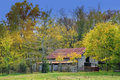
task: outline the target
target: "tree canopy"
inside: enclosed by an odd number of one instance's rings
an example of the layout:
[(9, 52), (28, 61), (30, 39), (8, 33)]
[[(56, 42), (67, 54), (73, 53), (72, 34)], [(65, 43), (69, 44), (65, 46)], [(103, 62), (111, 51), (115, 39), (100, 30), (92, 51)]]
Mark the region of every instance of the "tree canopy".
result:
[(118, 63), (120, 62), (119, 58), (120, 54), (120, 47), (119, 49), (120, 41), (120, 25), (116, 24), (112, 24), (111, 22), (106, 22), (108, 23), (101, 23), (95, 24), (97, 25), (93, 28), (95, 29), (89, 30), (91, 31), (87, 33), (83, 40), (83, 43), (86, 49), (85, 54), (87, 56), (91, 56), (95, 59), (99, 61), (103, 61), (107, 63)]

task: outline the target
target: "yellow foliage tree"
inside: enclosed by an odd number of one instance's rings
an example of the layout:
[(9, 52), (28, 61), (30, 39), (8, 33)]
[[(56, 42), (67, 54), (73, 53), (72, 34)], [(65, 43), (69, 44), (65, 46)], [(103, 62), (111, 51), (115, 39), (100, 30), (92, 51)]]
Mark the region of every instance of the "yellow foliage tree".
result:
[(59, 55), (58, 57), (57, 55), (56, 61), (59, 61), (60, 62), (64, 60), (64, 56)]
[(73, 52), (69, 54), (66, 56), (70, 58), (70, 61), (74, 62), (72, 63), (77, 63), (79, 58), (81, 58), (81, 54), (77, 54), (76, 52)]
[(119, 55), (120, 51), (120, 47), (119, 49), (120, 45), (120, 25), (116, 24), (113, 24), (110, 22), (106, 23), (102, 23), (96, 24), (96, 25), (93, 30), (92, 30), (88, 33), (86, 35), (83, 40), (83, 44), (86, 49), (85, 54), (85, 56), (91, 56), (95, 59), (99, 61), (103, 61), (110, 64), (111, 63), (118, 63), (120, 62), (119, 58), (120, 54)]
[(44, 46), (47, 50), (48, 48), (48, 52), (51, 52), (58, 48), (68, 48), (73, 47), (74, 42), (77, 41), (76, 37), (78, 36), (77, 32), (73, 29), (75, 28), (71, 28), (68, 32), (65, 26), (61, 26), (54, 24), (54, 26), (50, 24), (51, 25), (47, 25), (49, 26), (47, 27), (42, 26), (38, 28), (37, 26), (37, 28), (38, 34), (39, 32), (38, 37), (38, 41), (40, 45), (42, 42), (43, 37), (44, 39), (44, 45), (46, 46)]

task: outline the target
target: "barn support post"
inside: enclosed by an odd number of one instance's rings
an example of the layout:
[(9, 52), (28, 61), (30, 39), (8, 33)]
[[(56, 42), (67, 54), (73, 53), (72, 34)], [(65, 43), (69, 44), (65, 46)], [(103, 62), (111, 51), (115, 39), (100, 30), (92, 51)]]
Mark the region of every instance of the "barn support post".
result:
[(58, 69), (59, 72), (62, 72), (62, 63), (59, 63), (58, 66), (59, 66)]
[(53, 72), (53, 64), (51, 62), (51, 72)]
[(77, 73), (79, 71), (78, 66), (78, 58), (77, 61)]

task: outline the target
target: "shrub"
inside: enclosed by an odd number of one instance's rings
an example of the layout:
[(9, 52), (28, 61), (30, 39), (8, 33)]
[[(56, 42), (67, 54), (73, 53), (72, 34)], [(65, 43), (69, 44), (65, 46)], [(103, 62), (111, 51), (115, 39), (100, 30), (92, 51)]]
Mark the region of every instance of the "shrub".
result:
[(18, 67), (18, 71), (21, 73), (26, 73), (27, 69), (27, 64), (26, 63), (22, 61), (22, 62), (19, 63)]
[(45, 62), (45, 63), (42, 64), (42, 73), (46, 73), (49, 72), (49, 64)]
[(1, 72), (4, 73), (10, 74), (9, 73), (9, 67), (5, 66), (1, 68)]

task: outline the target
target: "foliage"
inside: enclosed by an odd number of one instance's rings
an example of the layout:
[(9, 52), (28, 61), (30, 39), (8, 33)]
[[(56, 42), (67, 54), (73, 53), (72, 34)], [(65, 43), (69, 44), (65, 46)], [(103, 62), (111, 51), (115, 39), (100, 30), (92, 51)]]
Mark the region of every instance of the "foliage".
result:
[(8, 74), (9, 73), (9, 69), (8, 66), (2, 66), (0, 72), (3, 73), (7, 73)]
[(66, 56), (70, 58), (70, 62), (71, 61), (74, 63), (76, 63), (78, 58), (81, 58), (81, 54), (76, 54), (78, 53), (74, 52), (69, 54)]
[(19, 2), (15, 3), (16, 4), (12, 6), (11, 9), (6, 15), (8, 22), (10, 31), (11, 30), (18, 30), (25, 27), (22, 25), (27, 22), (25, 21), (32, 20), (34, 23), (35, 19), (36, 18), (39, 16), (40, 16), (40, 12), (37, 4), (34, 8), (32, 3), (29, 3), (26, 1), (23, 2)]
[(58, 57), (57, 55), (56, 61), (63, 61), (65, 57), (66, 58), (70, 58), (69, 62), (70, 61), (74, 63), (76, 63), (78, 58), (81, 58), (81, 54), (77, 54), (76, 52), (71, 52), (73, 53), (70, 53), (66, 56), (65, 56), (60, 55), (60, 52)]
[(13, 44), (13, 40), (11, 36), (10, 36), (8, 31), (5, 32), (7, 33), (5, 33), (3, 38), (0, 38), (0, 53), (1, 51), (0, 58), (0, 67), (4, 68), (7, 69), (5, 68), (10, 69), (8, 68), (11, 63), (12, 65), (13, 60), (12, 56), (15, 54), (11, 53), (13, 54), (10, 53), (11, 47)]
[(78, 41), (74, 43), (73, 46), (75, 48), (77, 48), (84, 47), (82, 41)]
[(42, 63), (42, 73), (48, 73), (49, 71), (49, 64), (47, 62), (43, 62), (45, 63)]
[(65, 26), (61, 26), (54, 24), (55, 25), (50, 24), (46, 27), (42, 26), (41, 27), (37, 27), (37, 32), (40, 33), (36, 36), (38, 36), (38, 42), (37, 43), (39, 48), (43, 49), (44, 47), (45, 53), (41, 53), (44, 54), (45, 57), (46, 55), (51, 53), (53, 51), (58, 48), (66, 48), (73, 47), (73, 45), (77, 39), (76, 40), (77, 35), (77, 31), (76, 33), (75, 31), (72, 27), (68, 32)]
[(57, 55), (56, 61), (63, 61), (64, 59), (64, 57), (60, 55), (58, 57)]
[(21, 61), (18, 66), (18, 71), (21, 73), (25, 73), (27, 70), (27, 66), (25, 62), (26, 61)]
[(87, 32), (88, 32), (92, 29), (94, 28), (95, 24), (103, 22), (107, 22), (112, 21), (110, 22), (120, 24), (120, 14), (119, 10), (113, 10), (101, 11), (101, 9), (99, 5), (98, 4), (98, 9), (90, 9), (90, 10), (86, 12), (84, 6), (78, 7), (73, 11), (74, 17), (70, 20), (74, 20), (72, 21), (76, 24), (74, 26), (78, 34), (78, 40), (80, 40), (81, 41)]
[[(91, 56), (96, 59), (101, 61), (105, 61), (107, 63), (112, 64), (114, 65), (119, 63), (120, 62), (119, 58), (120, 54), (119, 44), (120, 46), (120, 28), (118, 24), (120, 24), (120, 12), (116, 10), (108, 10), (104, 12), (100, 11), (100, 7), (98, 7), (98, 10), (90, 10), (89, 12), (85, 12), (84, 7), (79, 7), (74, 10), (73, 15), (74, 13), (74, 18), (70, 18), (67, 14), (65, 16), (64, 12), (65, 11), (61, 12), (60, 18), (51, 16), (51, 10), (45, 11), (40, 10), (38, 5), (33, 6), (33, 4), (28, 2), (25, 0), (22, 2), (18, 2), (14, 4), (11, 8), (11, 9), (6, 15), (7, 21), (2, 21), (2, 24), (0, 21), (0, 67), (4, 72), (6, 71), (10, 72), (9, 71), (17, 62), (18, 61), (22, 59), (24, 59), (29, 67), (34, 63), (40, 61), (44, 61), (45, 56), (46, 56), (56, 49), (61, 48), (73, 48), (86, 47), (86, 56)], [(76, 62), (76, 58), (77, 58), (82, 56), (75, 53), (72, 53), (68, 55), (70, 57), (70, 61)], [(62, 61), (64, 58), (64, 56), (58, 56), (57, 61)], [(112, 23), (99, 23), (100, 22), (107, 22), (109, 21)], [(97, 25), (95, 26), (96, 23), (98, 23)], [(83, 36), (85, 36), (84, 40)], [(83, 43), (82, 41), (83, 38)]]
[(19, 2), (12, 6), (11, 11), (6, 15), (7, 19), (7, 23), (6, 24), (8, 25), (2, 24), (0, 24), (0, 30), (1, 28), (0, 37), (0, 53), (1, 51), (0, 58), (0, 67), (8, 67), (8, 69), (19, 60), (23, 59), (28, 60), (29, 52), (34, 50), (35, 53), (34, 47), (32, 47), (32, 45), (36, 38), (35, 36), (34, 29), (35, 25), (36, 21), (35, 23), (35, 18), (37, 18), (39, 16), (40, 12), (38, 6), (33, 7), (33, 5), (28, 3), (29, 2), (23, 1), (25, 2)]
[(116, 24), (113, 24), (110, 22), (106, 23), (102, 23), (96, 24), (96, 25), (93, 30), (90, 30), (90, 32), (86, 34), (85, 38), (83, 39), (83, 43), (86, 48), (86, 52), (85, 53), (86, 56), (91, 56), (95, 59), (99, 61), (105, 61), (107, 63), (118, 63), (120, 62), (119, 58), (120, 54), (119, 55), (120, 51), (119, 47), (120, 43), (120, 26)]

